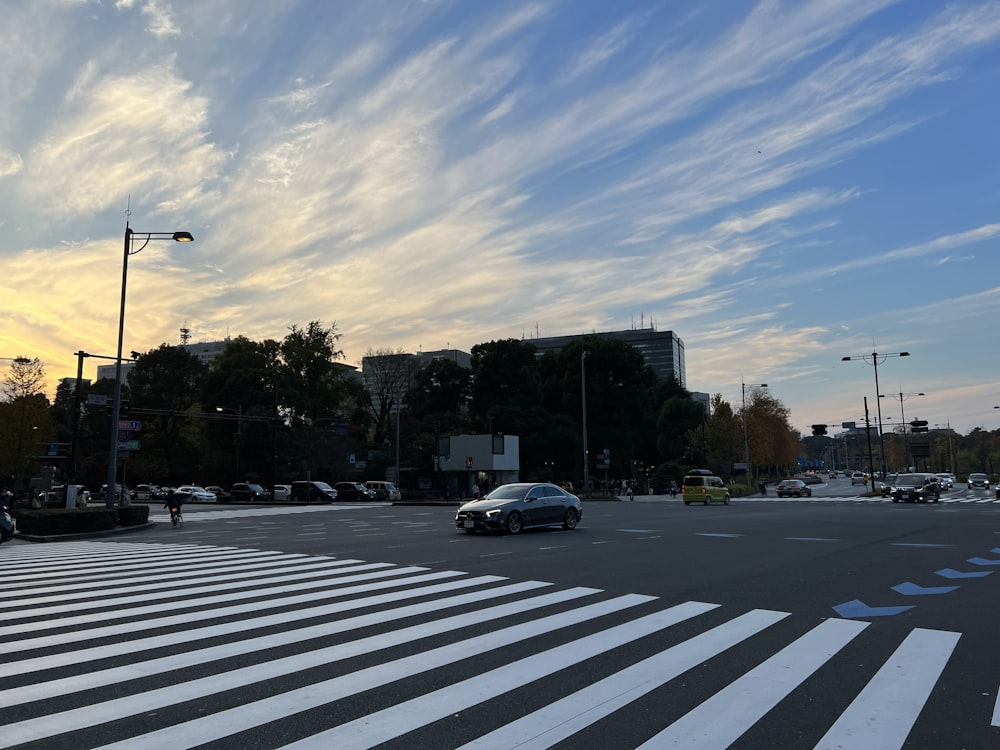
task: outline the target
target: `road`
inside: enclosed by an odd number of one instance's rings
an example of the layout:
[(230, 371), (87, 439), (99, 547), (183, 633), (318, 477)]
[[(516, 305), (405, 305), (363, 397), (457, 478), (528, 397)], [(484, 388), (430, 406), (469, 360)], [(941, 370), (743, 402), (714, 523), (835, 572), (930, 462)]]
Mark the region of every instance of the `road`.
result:
[(711, 508), (657, 496), (631, 502), (588, 502), (578, 530), (532, 530), (517, 536), (464, 534), (453, 528), (453, 508), (438, 506), (186, 507), (186, 525), (173, 530), (157, 510), (154, 529), (108, 539), (40, 544), (17, 543), (0, 548), (5, 574), (0, 601), (0, 702), (4, 716), (0, 747), (61, 748), (355, 748), (537, 748), (986, 748), (1000, 745), (996, 627), (1000, 613), (1000, 506), (991, 493), (959, 489), (928, 505), (897, 504), (845, 493), (797, 501), (755, 497)]

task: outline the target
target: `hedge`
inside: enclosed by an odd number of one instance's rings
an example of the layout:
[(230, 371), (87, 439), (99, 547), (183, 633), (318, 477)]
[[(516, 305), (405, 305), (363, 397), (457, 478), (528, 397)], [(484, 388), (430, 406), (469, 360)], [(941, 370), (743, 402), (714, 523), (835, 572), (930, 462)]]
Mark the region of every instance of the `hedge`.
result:
[(101, 507), (68, 509), (63, 508), (28, 510), (17, 510), (15, 516), (17, 533), (44, 536), (66, 534), (88, 533), (111, 530), (118, 526), (124, 527), (141, 525), (148, 522), (149, 508), (143, 504), (138, 506), (124, 506), (113, 509), (109, 509)]

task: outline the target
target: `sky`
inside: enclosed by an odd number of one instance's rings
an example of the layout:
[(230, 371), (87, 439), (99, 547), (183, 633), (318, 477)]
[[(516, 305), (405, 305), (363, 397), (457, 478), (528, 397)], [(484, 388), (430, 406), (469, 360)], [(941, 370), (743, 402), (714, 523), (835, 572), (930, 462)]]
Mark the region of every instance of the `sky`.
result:
[(687, 387), (739, 404), (744, 385), (763, 383), (789, 410), (794, 428), (863, 420), (866, 396), (874, 424), (878, 391), (885, 430), (905, 417), (965, 431), (1000, 428), (997, 320), (1000, 303), (1000, 3), (869, 0), (488, 0), (0, 0), (0, 320), (0, 357), (38, 357), (52, 381), (75, 376), (77, 350), (113, 357), (117, 343), (125, 221), (136, 233), (190, 231), (195, 243), (153, 242), (129, 258), (124, 352), (150, 350), (190, 329), (192, 343), (239, 336), (282, 339), (291, 325), (336, 324), (347, 363), (358, 364), (369, 350), (429, 351), (495, 341), (647, 327), (675, 331), (685, 343)]

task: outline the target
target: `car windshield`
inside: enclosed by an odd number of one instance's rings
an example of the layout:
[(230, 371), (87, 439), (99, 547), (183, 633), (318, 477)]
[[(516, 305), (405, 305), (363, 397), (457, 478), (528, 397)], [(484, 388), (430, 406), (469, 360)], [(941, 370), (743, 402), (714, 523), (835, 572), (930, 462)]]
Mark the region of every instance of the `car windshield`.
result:
[(924, 476), (917, 474), (903, 474), (905, 475), (900, 475), (896, 481), (896, 484), (903, 485), (922, 485), (924, 482)]
[(523, 497), (526, 488), (524, 486), (512, 485), (505, 485), (494, 490), (486, 496), (490, 499), (518, 499)]
[(329, 490), (333, 488), (331, 486), (324, 482), (317, 481), (312, 484), (317, 488), (323, 490)]
[(969, 475), (971, 481), (972, 480), (984, 480), (986, 477), (986, 475), (981, 473), (974, 473)]

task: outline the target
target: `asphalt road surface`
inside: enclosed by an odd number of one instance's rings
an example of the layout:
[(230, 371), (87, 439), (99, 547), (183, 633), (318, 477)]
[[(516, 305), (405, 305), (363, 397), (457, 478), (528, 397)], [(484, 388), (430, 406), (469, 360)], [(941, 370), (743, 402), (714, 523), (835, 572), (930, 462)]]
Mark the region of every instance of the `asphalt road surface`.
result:
[(588, 502), (579, 528), (531, 530), (517, 536), (466, 534), (454, 528), (452, 506), (186, 507), (184, 527), (172, 529), (166, 515), (154, 509), (155, 528), (116, 537), (0, 547), (4, 576), (0, 585), (0, 747), (81, 748), (503, 748), (911, 748), (975, 750), (1000, 746), (998, 619), (1000, 612), (1000, 505), (992, 493), (962, 487), (935, 504), (897, 504), (848, 492), (799, 500), (753, 497), (724, 506), (689, 506), (663, 497), (640, 497), (634, 502)]

